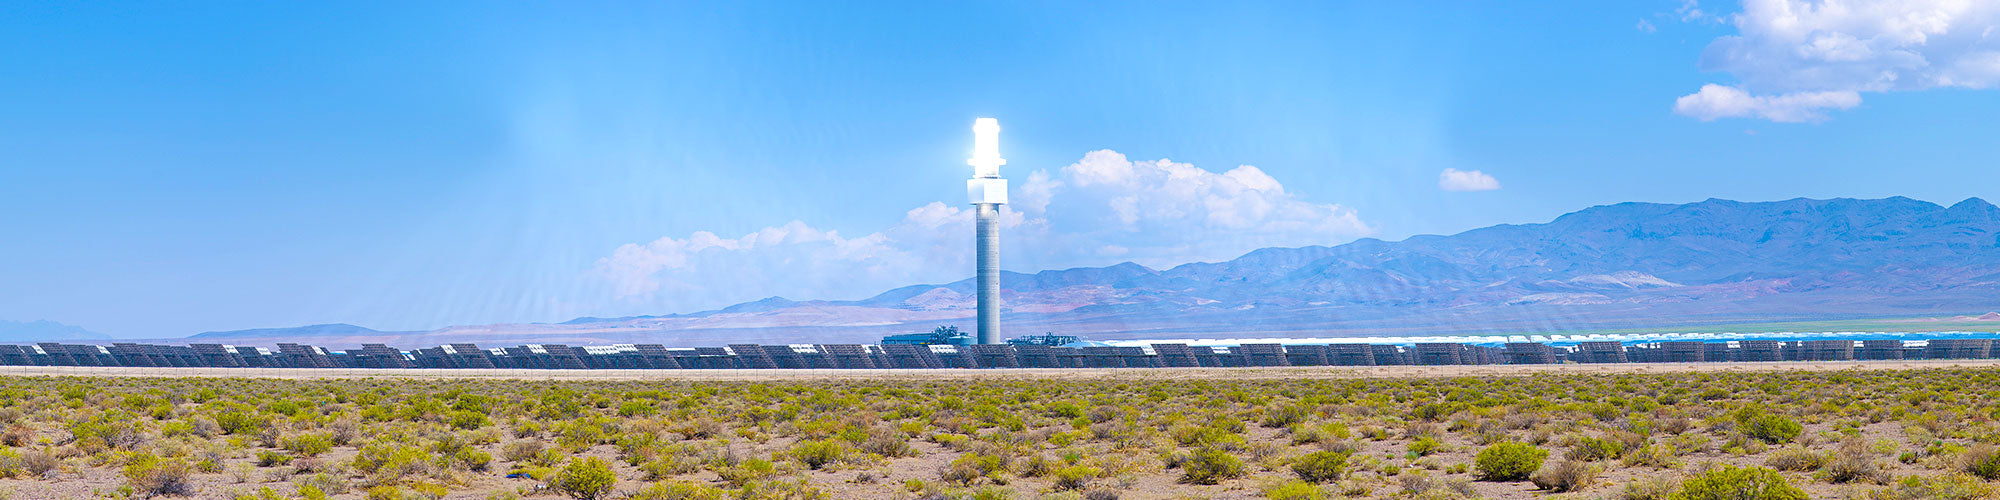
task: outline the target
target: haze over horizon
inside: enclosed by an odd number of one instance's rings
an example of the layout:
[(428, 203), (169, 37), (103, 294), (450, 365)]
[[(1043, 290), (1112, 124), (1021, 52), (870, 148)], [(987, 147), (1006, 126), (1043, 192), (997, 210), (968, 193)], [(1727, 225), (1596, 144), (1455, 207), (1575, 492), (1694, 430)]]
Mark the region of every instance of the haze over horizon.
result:
[[(198, 332), (331, 323), (395, 330), (700, 311), (761, 298), (861, 299), (904, 284), (955, 282), (970, 274), (970, 218), (960, 200), (973, 117), (999, 117), (1015, 195), (1002, 242), (1004, 269), (1021, 272), (1135, 262), (1152, 267), (1232, 259), (1250, 250), (1453, 233), (1497, 224), (1543, 222), (1585, 207), (1617, 203), (1904, 196), (1948, 206), (2000, 184), (1991, 116), (2000, 116), (2000, 7), (1943, 2), (1839, 3), (1839, 10), (1780, 0), (1469, 6), (1452, 12), (1416, 5), (1077, 6), (919, 3), (870, 11), (812, 2), (719, 6), (615, 6), (589, 12), (490, 4), (149, 6), (19, 5), (0, 7), (0, 56), (11, 62), (0, 91), (0, 209), (1, 321), (55, 321), (118, 337), (178, 337)], [(1897, 14), (1933, 20), (1921, 26), (1874, 22)]]

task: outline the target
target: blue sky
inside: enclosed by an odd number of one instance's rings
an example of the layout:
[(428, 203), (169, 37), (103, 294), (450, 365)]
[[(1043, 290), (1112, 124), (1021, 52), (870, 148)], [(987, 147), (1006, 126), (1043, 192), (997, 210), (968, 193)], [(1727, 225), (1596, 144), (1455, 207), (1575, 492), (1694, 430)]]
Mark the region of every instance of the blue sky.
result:
[[(1134, 261), (1153, 266), (1229, 258), (1249, 249), (1453, 232), (1499, 223), (1537, 222), (1592, 205), (1628, 201), (1907, 196), (1947, 204), (2000, 187), (1997, 9), (1853, 3), (1836, 10), (1781, 0), (1752, 0), (1749, 5), (1721, 2), (1340, 3), (1048, 2), (658, 4), (466, 2), (122, 4), (7, 3), (0, 16), (0, 320), (54, 320), (124, 337), (179, 336), (203, 331), (347, 321), (384, 330), (692, 311), (768, 296), (856, 299), (902, 284), (963, 279), (971, 240), (962, 206), (972, 118), (998, 117), (1015, 196), (1004, 267), (1019, 271)], [(1894, 7), (1945, 15), (1915, 39), (1882, 22)]]

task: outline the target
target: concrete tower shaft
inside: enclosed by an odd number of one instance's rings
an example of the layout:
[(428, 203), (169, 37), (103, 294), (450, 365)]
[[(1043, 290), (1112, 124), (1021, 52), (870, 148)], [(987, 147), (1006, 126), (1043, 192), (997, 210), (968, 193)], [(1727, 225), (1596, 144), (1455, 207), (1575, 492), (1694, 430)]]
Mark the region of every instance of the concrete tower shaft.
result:
[(998, 313), (999, 305), (999, 274), (998, 265), (999, 243), (999, 203), (976, 204), (976, 273), (978, 342), (982, 344), (1001, 344)]

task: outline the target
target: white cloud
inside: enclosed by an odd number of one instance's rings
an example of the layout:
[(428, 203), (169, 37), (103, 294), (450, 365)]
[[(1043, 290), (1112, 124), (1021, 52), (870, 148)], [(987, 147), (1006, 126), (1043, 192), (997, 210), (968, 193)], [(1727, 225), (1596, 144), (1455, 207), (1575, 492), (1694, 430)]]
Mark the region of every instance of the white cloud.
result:
[[(1002, 208), (1004, 268), (1026, 271), (1112, 264), (1127, 260), (1158, 268), (1194, 261), (1224, 260), (1261, 247), (1342, 243), (1374, 232), (1352, 210), (1339, 205), (1302, 201), (1262, 170), (1245, 164), (1220, 174), (1170, 160), (1132, 161), (1113, 151), (1101, 149), (1054, 173), (1034, 171), (1015, 189), (1014, 204)], [(969, 275), (973, 219), (968, 207), (935, 202), (908, 211), (896, 225), (855, 239), (797, 221), (730, 239), (707, 232), (623, 245), (596, 262), (593, 271), (617, 298), (675, 312), (705, 309), (775, 295), (797, 299), (859, 298), (902, 285), (956, 281)]]
[(1719, 18), (1704, 11), (1700, 6), (1698, 0), (1684, 0), (1680, 7), (1676, 9), (1675, 13), (1681, 20), (1686, 22), (1713, 21), (1719, 20)]
[(1727, 73), (1741, 81), (1734, 85), (1708, 85), (1676, 102), (1675, 112), (1705, 120), (1727, 117), (1749, 117), (1794, 122), (1822, 120), (1827, 109), (1847, 109), (1859, 104), (1862, 92), (1912, 91), (1939, 88), (1989, 89), (2000, 85), (2000, 39), (1993, 35), (2000, 22), (2000, 2), (1953, 0), (1860, 1), (1852, 0), (1745, 0), (1743, 12), (1728, 17), (1739, 33), (1714, 40), (1705, 51), (1701, 62), (1702, 70)]
[(1439, 188), (1448, 191), (1487, 191), (1500, 189), (1500, 185), (1496, 178), (1477, 170), (1463, 171), (1452, 168), (1446, 168), (1439, 174), (1438, 183)]
[(1771, 96), (1754, 96), (1739, 88), (1713, 84), (1703, 85), (1699, 92), (1678, 98), (1674, 108), (1676, 113), (1706, 121), (1729, 117), (1755, 117), (1777, 122), (1817, 122), (1827, 119), (1824, 110), (1852, 108), (1860, 103), (1859, 93), (1848, 91), (1803, 92)]
[(1642, 19), (1637, 22), (1636, 29), (1644, 33), (1655, 33), (1659, 30), (1654, 24), (1647, 20)]

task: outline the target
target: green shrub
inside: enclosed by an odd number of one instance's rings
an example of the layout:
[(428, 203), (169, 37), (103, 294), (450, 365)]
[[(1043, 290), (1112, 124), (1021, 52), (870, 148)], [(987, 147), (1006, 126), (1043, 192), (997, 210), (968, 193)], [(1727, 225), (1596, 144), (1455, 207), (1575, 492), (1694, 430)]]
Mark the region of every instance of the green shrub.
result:
[(1502, 442), (1483, 449), (1475, 458), (1475, 468), (1480, 479), (1491, 481), (1519, 481), (1527, 478), (1541, 467), (1549, 451), (1530, 445), (1516, 442)]
[(1684, 481), (1679, 492), (1672, 496), (1672, 500), (1806, 500), (1807, 496), (1803, 491), (1793, 486), (1775, 470), (1762, 467), (1745, 467), (1723, 466), (1699, 474)]
[(690, 460), (684, 460), (671, 456), (666, 456), (640, 464), (639, 469), (646, 474), (646, 479), (650, 481), (657, 481), (666, 479), (679, 475), (691, 473), (699, 469), (699, 464)]
[(331, 439), (323, 434), (312, 433), (310, 434), (300, 434), (289, 436), (283, 440), (282, 448), (301, 456), (315, 456), (330, 451), (332, 447)]
[(1307, 454), (1294, 460), (1291, 466), (1293, 472), (1302, 480), (1313, 483), (1324, 483), (1340, 479), (1346, 472), (1347, 462), (1350, 457), (1348, 453), (1329, 451), (1321, 451)]
[(1183, 471), (1181, 482), (1192, 484), (1212, 485), (1224, 480), (1242, 477), (1245, 472), (1244, 463), (1236, 457), (1222, 450), (1213, 448), (1203, 448), (1192, 453), (1185, 462), (1181, 464)]
[(468, 411), (456, 411), (451, 414), (449, 418), (449, 423), (456, 428), (466, 430), (475, 430), (485, 426), (489, 423), (489, 419), (487, 415), (483, 413)]
[(1322, 500), (1328, 497), (1319, 485), (1310, 482), (1294, 480), (1275, 484), (1267, 487), (1261, 492), (1265, 498), (1276, 500)]
[(1576, 445), (1565, 453), (1565, 458), (1574, 461), (1593, 461), (1613, 459), (1621, 457), (1625, 449), (1625, 445), (1619, 441), (1594, 437), (1582, 437)]
[(1406, 445), (1406, 450), (1410, 453), (1419, 456), (1427, 456), (1444, 450), (1446, 447), (1443, 443), (1429, 436), (1425, 436), (1417, 439)]
[(365, 493), (366, 500), (404, 500), (404, 496), (400, 488), (392, 485), (382, 485), (369, 488)]
[(550, 485), (552, 489), (579, 500), (594, 500), (611, 492), (616, 482), (616, 476), (606, 461), (596, 457), (578, 457), (570, 460), (553, 478)]
[(969, 486), (984, 478), (997, 483), (1004, 482), (1004, 474), (1008, 465), (1008, 457), (996, 454), (970, 453), (953, 460), (947, 467), (942, 476), (947, 481)]
[(1307, 409), (1299, 406), (1281, 406), (1267, 410), (1261, 425), (1268, 428), (1280, 428), (1290, 426), (1305, 420), (1310, 413)]
[(744, 460), (734, 465), (723, 466), (715, 468), (715, 472), (725, 481), (733, 485), (741, 486), (750, 482), (771, 477), (777, 474), (776, 465), (767, 460), (753, 458)]
[(806, 465), (811, 469), (818, 470), (828, 465), (844, 460), (850, 451), (848, 445), (843, 441), (828, 439), (829, 440), (804, 441), (794, 445), (790, 453), (793, 458)]
[(296, 458), (291, 455), (268, 450), (261, 450), (256, 453), (257, 460), (256, 461), (258, 467), (272, 467), (289, 464)]
[(1803, 426), (1791, 418), (1780, 415), (1761, 413), (1746, 419), (1742, 424), (1744, 433), (1749, 436), (1773, 444), (1780, 444), (1790, 442), (1802, 433)]
[(1059, 469), (1054, 472), (1054, 486), (1060, 490), (1080, 490), (1087, 486), (1090, 480), (1095, 479), (1103, 472), (1097, 468), (1080, 465), (1073, 465)]

